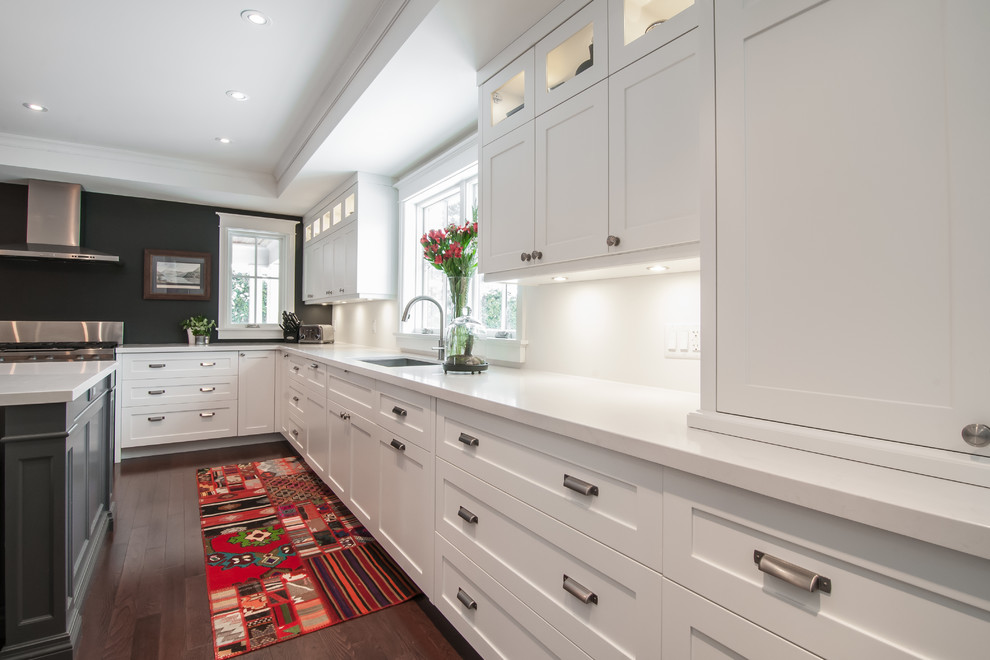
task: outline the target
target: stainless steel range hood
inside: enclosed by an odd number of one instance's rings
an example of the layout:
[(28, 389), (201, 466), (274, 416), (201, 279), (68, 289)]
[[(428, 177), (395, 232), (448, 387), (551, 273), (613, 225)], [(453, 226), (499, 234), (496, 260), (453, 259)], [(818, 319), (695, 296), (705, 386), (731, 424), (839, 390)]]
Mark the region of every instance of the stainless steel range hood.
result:
[(80, 225), (81, 185), (32, 180), (28, 184), (27, 240), (25, 244), (0, 245), (0, 257), (89, 261), (119, 262), (118, 256), (80, 247)]

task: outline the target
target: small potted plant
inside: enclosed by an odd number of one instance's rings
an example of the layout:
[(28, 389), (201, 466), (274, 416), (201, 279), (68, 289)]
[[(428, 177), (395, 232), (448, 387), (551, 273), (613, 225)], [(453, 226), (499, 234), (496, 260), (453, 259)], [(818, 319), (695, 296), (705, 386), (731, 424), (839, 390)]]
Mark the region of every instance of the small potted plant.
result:
[(191, 316), (182, 322), (181, 327), (186, 330), (190, 339), (189, 344), (204, 345), (208, 344), (211, 331), (216, 325), (215, 321), (207, 319), (205, 316)]

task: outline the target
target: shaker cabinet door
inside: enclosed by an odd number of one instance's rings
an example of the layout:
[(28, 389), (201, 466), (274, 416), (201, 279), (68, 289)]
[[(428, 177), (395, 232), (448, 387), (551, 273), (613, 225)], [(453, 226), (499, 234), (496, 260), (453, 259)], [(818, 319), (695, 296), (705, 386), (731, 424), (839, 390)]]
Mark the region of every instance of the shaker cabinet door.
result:
[(717, 122), (717, 411), (990, 457), (990, 444), (980, 447), (965, 442), (960, 431), (968, 424), (990, 424), (989, 262), (990, 148), (990, 93), (983, 64), (990, 60), (990, 8), (977, 0), (878, 0), (874, 2), (767, 0), (757, 3), (731, 0), (717, 4), (716, 38)]
[(480, 250), (479, 271), (486, 273), (523, 267), (528, 264), (523, 255), (531, 253), (534, 248), (534, 169), (535, 155), (533, 122), (530, 122), (487, 145), (482, 150), (481, 170), (482, 184), (480, 191), (482, 206), (480, 216)]

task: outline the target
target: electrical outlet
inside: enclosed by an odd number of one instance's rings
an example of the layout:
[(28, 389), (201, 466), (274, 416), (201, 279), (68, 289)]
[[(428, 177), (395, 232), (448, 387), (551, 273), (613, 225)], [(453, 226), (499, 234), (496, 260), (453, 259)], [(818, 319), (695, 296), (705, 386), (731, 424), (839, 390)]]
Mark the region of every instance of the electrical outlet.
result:
[(701, 350), (700, 333), (700, 326), (696, 324), (685, 324), (669, 324), (665, 325), (664, 354), (665, 358), (680, 359), (700, 359)]

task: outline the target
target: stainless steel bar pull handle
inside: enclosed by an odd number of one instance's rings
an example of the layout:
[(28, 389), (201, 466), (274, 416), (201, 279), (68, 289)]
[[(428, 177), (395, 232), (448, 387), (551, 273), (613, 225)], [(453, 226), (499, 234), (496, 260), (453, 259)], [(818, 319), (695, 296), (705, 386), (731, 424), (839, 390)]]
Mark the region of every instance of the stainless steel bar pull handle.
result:
[(204, 392), (206, 393), (215, 391), (216, 387), (201, 387), (199, 391)]
[(202, 362), (201, 361), (200, 366), (206, 367), (210, 367), (215, 366), (216, 362)]
[(478, 524), (478, 516), (460, 505), (458, 512), (458, 516), (467, 522), (471, 524)]
[(311, 363), (310, 366), (313, 369), (317, 369), (319, 368), (319, 364), (317, 363)]
[(792, 585), (810, 592), (819, 590), (825, 593), (831, 593), (831, 580), (801, 567), (758, 550), (754, 550), (754, 560), (760, 571), (780, 579)]
[(148, 393), (150, 395), (160, 395), (165, 393), (165, 392), (164, 388), (160, 390), (149, 390)]
[(148, 417), (147, 419), (152, 422), (163, 421), (165, 418), (165, 416), (155, 416), (153, 417)]
[(466, 608), (470, 610), (477, 610), (477, 605), (476, 601), (469, 596), (462, 588), (458, 588), (457, 598), (462, 604)]
[(401, 442), (396, 439), (391, 439), (390, 445), (394, 448), (400, 451), (405, 451), (405, 444)]
[(563, 485), (567, 488), (584, 495), (598, 496), (599, 494), (598, 486), (566, 474), (564, 476)]
[(163, 363), (158, 363), (156, 364), (149, 364), (148, 367), (151, 368), (164, 368), (166, 365)]
[(200, 417), (205, 418), (210, 418), (215, 416), (215, 412), (209, 412), (207, 413), (200, 413)]
[(466, 445), (475, 447), (479, 445), (479, 439), (475, 437), (462, 432), (459, 436), (458, 440)]
[(407, 416), (407, 411), (404, 409), (398, 406), (393, 406), (392, 410), (392, 414), (393, 413), (399, 416), (403, 417)]
[(598, 604), (598, 596), (593, 592), (565, 574), (563, 577), (563, 587), (566, 591), (580, 600), (584, 603)]

